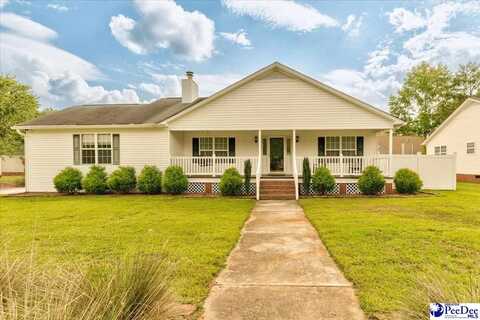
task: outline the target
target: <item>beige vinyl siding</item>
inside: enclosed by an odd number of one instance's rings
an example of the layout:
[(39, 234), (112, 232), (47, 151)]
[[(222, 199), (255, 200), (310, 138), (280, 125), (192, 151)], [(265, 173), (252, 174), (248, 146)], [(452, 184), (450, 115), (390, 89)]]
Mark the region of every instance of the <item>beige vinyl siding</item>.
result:
[[(457, 174), (480, 174), (480, 102), (472, 102), (465, 106), (439, 131), (435, 134), (427, 144), (427, 154), (431, 155), (435, 155), (435, 146), (447, 146), (447, 154), (452, 154), (456, 153), (457, 159)], [(467, 154), (467, 142), (475, 142), (475, 154)]]
[[(37, 130), (27, 131), (26, 136), (26, 183), (27, 191), (32, 192), (38, 192), (55, 191), (53, 185), (53, 178), (59, 171), (68, 166), (79, 168), (82, 172), (86, 173), (89, 169), (89, 165), (82, 165), (74, 166), (73, 161), (73, 134), (92, 133), (116, 133), (120, 134), (120, 165), (136, 167), (137, 173), (142, 169), (144, 165), (156, 165), (163, 171), (168, 165), (169, 158), (168, 153), (168, 131), (165, 129), (115, 129), (101, 130)], [(109, 165), (105, 165), (108, 171), (110, 172), (119, 166)]]
[(275, 77), (271, 76), (249, 82), (242, 86), (215, 100), (173, 120), (168, 124), (171, 130), (214, 130), (283, 129), (386, 129), (392, 127), (392, 121), (366, 109), (353, 104), (347, 101), (297, 78), (293, 78), (277, 73)]

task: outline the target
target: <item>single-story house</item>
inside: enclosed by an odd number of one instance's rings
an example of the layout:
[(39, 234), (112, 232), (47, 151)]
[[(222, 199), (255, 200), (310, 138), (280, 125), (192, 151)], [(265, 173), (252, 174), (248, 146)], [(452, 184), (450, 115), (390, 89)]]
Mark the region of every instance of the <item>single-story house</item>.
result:
[(463, 102), (423, 143), (426, 147), (428, 155), (438, 155), (455, 154), (457, 159), (457, 181), (480, 182), (480, 129), (479, 125), (480, 115), (480, 97), (470, 97)]
[[(119, 165), (135, 167), (138, 172), (146, 165), (155, 165), (163, 170), (170, 165), (180, 165), (189, 178), (189, 193), (217, 193), (219, 178), (226, 168), (234, 166), (243, 174), (245, 160), (251, 159), (253, 182), (249, 192), (258, 198), (299, 198), (303, 158), (309, 157), (312, 171), (319, 166), (328, 166), (339, 182), (337, 193), (357, 192), (356, 179), (367, 165), (377, 165), (387, 177), (392, 177), (392, 131), (403, 122), (385, 112), (322, 83), (282, 64), (275, 62), (208, 97), (198, 97), (198, 87), (190, 71), (182, 81), (182, 96), (161, 99), (149, 104), (121, 104), (76, 106), (15, 126), (25, 136), (26, 188), (29, 192), (55, 191), (52, 180), (59, 171), (68, 166), (79, 168), (85, 173), (92, 164), (104, 165), (110, 172)], [(381, 131), (389, 134), (389, 155), (377, 155), (377, 135)]]

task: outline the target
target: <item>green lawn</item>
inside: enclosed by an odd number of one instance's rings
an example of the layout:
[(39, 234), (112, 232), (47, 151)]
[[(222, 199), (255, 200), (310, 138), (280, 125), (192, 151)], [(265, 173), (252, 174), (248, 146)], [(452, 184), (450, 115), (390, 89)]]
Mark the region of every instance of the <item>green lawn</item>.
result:
[(363, 309), (370, 315), (396, 311), (401, 301), (413, 293), (415, 288), (412, 284), (416, 278), (432, 271), (439, 270), (447, 276), (452, 283), (468, 283), (471, 276), (480, 277), (480, 184), (458, 184), (458, 190), (454, 192), (439, 192), (438, 196), (398, 198), (302, 199), (301, 203), (308, 217), (318, 231), (321, 238), (334, 258), (345, 274), (356, 286)]
[(173, 282), (173, 288), (179, 301), (187, 303), (199, 303), (206, 297), (209, 283), (223, 266), (229, 253), (239, 238), (240, 231), (254, 204), (254, 200), (242, 199), (210, 198), (187, 198), (177, 197), (132, 195), (130, 196), (79, 196), (16, 198), (0, 198), (0, 242), (17, 254), (29, 249), (33, 246), (39, 259), (54, 259), (60, 263), (87, 263), (93, 261), (101, 262), (106, 258), (122, 257), (126, 254), (140, 251), (151, 252), (164, 252), (175, 262), (176, 270)]

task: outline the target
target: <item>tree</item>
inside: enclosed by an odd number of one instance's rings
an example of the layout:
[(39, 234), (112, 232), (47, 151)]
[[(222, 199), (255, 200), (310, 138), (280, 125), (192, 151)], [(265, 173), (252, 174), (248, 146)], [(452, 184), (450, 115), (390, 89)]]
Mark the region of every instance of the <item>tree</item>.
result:
[(10, 128), (19, 123), (32, 119), (38, 115), (38, 102), (36, 97), (31, 92), (29, 87), (16, 81), (14, 77), (0, 75), (0, 155), (5, 154), (17, 154), (23, 152), (23, 138), (14, 130)]
[(391, 113), (407, 123), (396, 132), (403, 134), (415, 134), (426, 137), (452, 113), (467, 97), (480, 94), (480, 65), (475, 63), (469, 63), (465, 65), (460, 65), (457, 72), (453, 73), (449, 71), (447, 67), (443, 65), (432, 66), (425, 62), (413, 68), (407, 74), (402, 87), (396, 95), (390, 97), (389, 104)]

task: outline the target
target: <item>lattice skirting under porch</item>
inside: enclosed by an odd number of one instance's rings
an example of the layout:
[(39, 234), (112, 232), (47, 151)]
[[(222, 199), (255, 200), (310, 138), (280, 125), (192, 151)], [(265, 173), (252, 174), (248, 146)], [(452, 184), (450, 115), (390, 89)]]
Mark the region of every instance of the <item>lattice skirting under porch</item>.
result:
[[(357, 195), (361, 194), (360, 190), (357, 183), (336, 183), (334, 190), (325, 194), (327, 195)], [(310, 189), (308, 194), (303, 185), (303, 183), (299, 183), (299, 193), (303, 196), (311, 195), (315, 196), (321, 194), (315, 191), (314, 191), (312, 185), (310, 185)], [(387, 183), (384, 188), (381, 194), (392, 193), (392, 183)]]
[[(218, 182), (189, 182), (187, 189), (187, 193), (192, 194), (220, 194), (220, 188)], [(256, 196), (256, 183), (250, 183), (250, 186), (247, 191), (245, 187), (246, 186), (242, 185), (240, 196)]]

